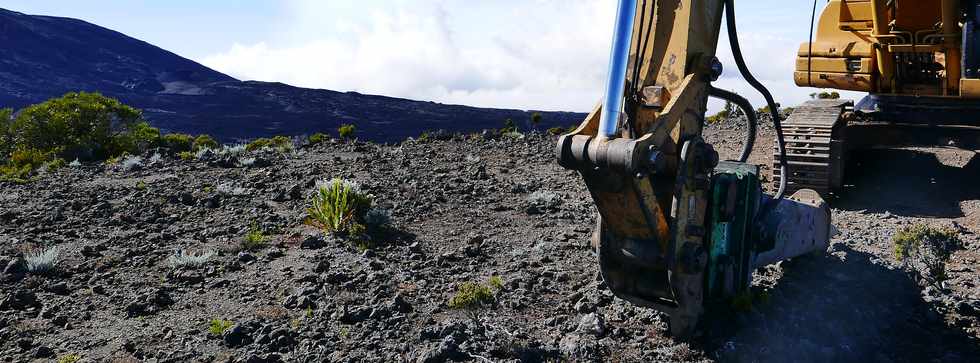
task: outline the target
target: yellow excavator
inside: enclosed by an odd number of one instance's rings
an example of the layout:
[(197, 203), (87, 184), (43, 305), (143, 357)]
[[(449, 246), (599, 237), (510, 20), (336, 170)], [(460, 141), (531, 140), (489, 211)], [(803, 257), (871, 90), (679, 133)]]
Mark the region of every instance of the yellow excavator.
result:
[[(814, 100), (798, 108), (783, 122), (771, 93), (752, 76), (743, 59), (737, 33), (733, 0), (619, 0), (603, 100), (575, 130), (559, 137), (556, 151), (559, 164), (581, 174), (599, 213), (593, 239), (603, 280), (616, 297), (669, 314), (669, 332), (681, 339), (689, 338), (705, 330), (705, 318), (748, 296), (753, 271), (759, 267), (827, 249), (831, 236), (831, 215), (823, 195), (841, 185), (844, 155), (856, 140), (875, 141), (907, 124), (920, 128), (937, 124), (928, 114), (963, 117), (946, 123), (977, 121), (978, 70), (977, 39), (972, 33), (979, 14), (977, 0), (960, 2), (947, 0), (831, 0), (821, 14), (815, 40), (803, 45), (798, 54), (796, 82), (802, 86), (870, 92), (869, 97), (857, 104), (840, 100)], [(735, 64), (744, 79), (764, 96), (777, 136), (773, 170), (775, 195), (764, 194), (759, 166), (745, 163), (754, 146), (757, 118), (753, 107), (743, 96), (711, 86), (724, 70), (715, 53), (724, 18)], [(702, 136), (709, 96), (730, 101), (745, 111), (750, 129), (740, 157), (725, 162)]]

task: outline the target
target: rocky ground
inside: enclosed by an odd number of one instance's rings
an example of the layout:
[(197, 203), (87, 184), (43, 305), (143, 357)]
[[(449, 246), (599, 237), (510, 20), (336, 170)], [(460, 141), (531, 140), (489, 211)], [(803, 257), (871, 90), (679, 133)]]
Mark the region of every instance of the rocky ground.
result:
[[(120, 165), (67, 167), (28, 185), (0, 184), (0, 337), (0, 361), (200, 361), (655, 361), (946, 361), (977, 361), (980, 343), (980, 195), (973, 183), (980, 174), (980, 160), (973, 152), (951, 149), (905, 149), (863, 152), (854, 158), (852, 184), (831, 202), (838, 234), (827, 254), (800, 259), (759, 270), (754, 288), (769, 295), (748, 311), (718, 320), (709, 335), (687, 344), (669, 338), (664, 315), (616, 300), (598, 279), (595, 258), (588, 245), (595, 212), (581, 179), (555, 164), (553, 136), (529, 135), (521, 139), (458, 139), (388, 145), (328, 143), (285, 155), (263, 154), (247, 169), (221, 162), (184, 161), (166, 157), (129, 170)], [(304, 224), (306, 203), (316, 181), (336, 177), (355, 180), (391, 212), (396, 234), (368, 250), (320, 234)], [(919, 222), (957, 227), (965, 246), (952, 257), (947, 288), (922, 289), (901, 270), (892, 253), (891, 235), (900, 227)], [(463, 282), (486, 282), (496, 275), (503, 283), (492, 305), (470, 312), (450, 309), (447, 304)], [(736, 123), (710, 126), (704, 134), (727, 157), (735, 157), (745, 131)], [(26, 273), (20, 256), (47, 247), (57, 247), (56, 269), (46, 274)], [(198, 267), (173, 267), (174, 252), (216, 252)], [(772, 131), (763, 129), (752, 161), (770, 164)], [(246, 251), (241, 241), (261, 230), (263, 242)], [(212, 322), (229, 327), (220, 334), (211, 333)]]

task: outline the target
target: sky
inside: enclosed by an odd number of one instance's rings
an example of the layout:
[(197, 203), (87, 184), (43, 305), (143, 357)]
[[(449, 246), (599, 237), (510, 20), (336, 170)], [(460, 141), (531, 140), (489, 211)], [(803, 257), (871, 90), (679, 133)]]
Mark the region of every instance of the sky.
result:
[[(602, 95), (616, 0), (186, 0), (153, 1), (143, 0), (5, 0), (2, 7), (24, 13), (79, 18), (148, 42), (242, 80), (276, 81), (303, 87), (350, 91), (473, 106), (543, 110), (591, 111)], [(739, 36), (749, 69), (770, 89), (782, 105), (796, 105), (806, 100), (816, 90), (794, 86), (792, 79), (796, 49), (808, 38), (812, 2), (806, 1), (736, 0)], [(742, 93), (758, 108), (763, 101), (737, 74), (723, 26), (718, 55), (727, 70), (715, 85)]]

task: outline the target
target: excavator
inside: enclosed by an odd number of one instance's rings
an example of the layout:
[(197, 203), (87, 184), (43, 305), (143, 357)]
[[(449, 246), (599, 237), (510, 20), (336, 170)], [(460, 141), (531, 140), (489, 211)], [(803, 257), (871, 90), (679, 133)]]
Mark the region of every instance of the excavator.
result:
[[(938, 114), (946, 125), (978, 121), (980, 42), (973, 34), (980, 11), (979, 1), (933, 0), (829, 0), (820, 17), (815, 39), (803, 44), (797, 54), (796, 83), (801, 86), (870, 92), (859, 104), (839, 99), (810, 101), (795, 110), (784, 122), (772, 94), (751, 74), (741, 53), (736, 26), (734, 0), (618, 0), (608, 72), (602, 101), (576, 129), (559, 137), (556, 150), (558, 164), (581, 175), (599, 213), (592, 238), (602, 279), (614, 295), (635, 305), (656, 309), (668, 315), (669, 333), (680, 339), (692, 338), (708, 331), (710, 317), (725, 313), (737, 301), (749, 297), (753, 270), (777, 262), (826, 251), (832, 238), (831, 214), (825, 197), (842, 184), (845, 154), (857, 145), (905, 141), (901, 128), (912, 124), (914, 137), (922, 134), (920, 127), (937, 126)], [(771, 195), (764, 193), (765, 177), (760, 175), (760, 166), (746, 163), (753, 149), (758, 118), (753, 107), (742, 95), (712, 86), (725, 69), (715, 55), (723, 19), (727, 29), (734, 62), (742, 77), (764, 97), (776, 134)], [(727, 100), (742, 109), (748, 120), (747, 138), (739, 158), (725, 161), (702, 136), (709, 97)]]

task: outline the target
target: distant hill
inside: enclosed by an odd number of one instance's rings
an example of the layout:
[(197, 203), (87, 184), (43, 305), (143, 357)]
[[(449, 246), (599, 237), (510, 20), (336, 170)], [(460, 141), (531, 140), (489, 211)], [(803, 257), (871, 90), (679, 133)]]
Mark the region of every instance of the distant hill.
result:
[[(471, 131), (501, 127), (507, 118), (526, 126), (532, 112), (519, 110), (481, 108), (327, 90), (299, 88), (280, 83), (241, 81), (143, 41), (77, 19), (31, 15), (0, 9), (0, 107), (20, 108), (74, 91), (97, 91), (142, 109), (146, 117), (153, 125), (170, 132), (207, 133), (225, 141), (275, 135), (295, 135), (334, 130), (342, 123), (356, 124), (359, 138), (377, 141), (397, 141), (427, 130)], [(543, 112), (542, 127), (575, 125), (585, 117), (583, 113)]]

